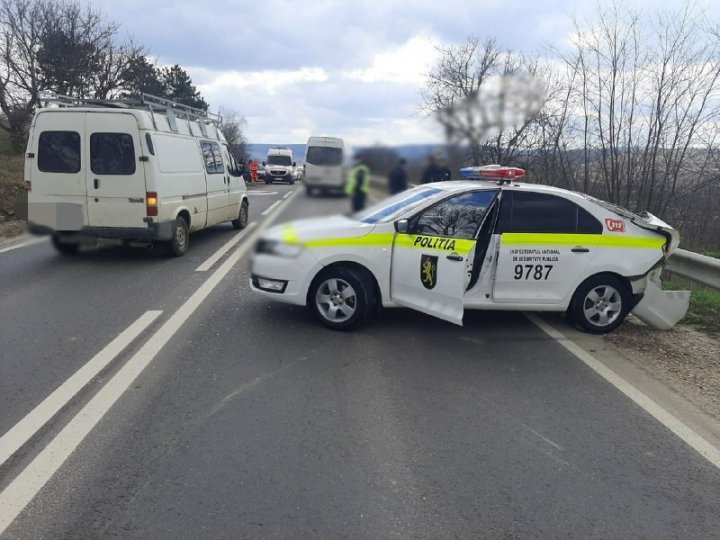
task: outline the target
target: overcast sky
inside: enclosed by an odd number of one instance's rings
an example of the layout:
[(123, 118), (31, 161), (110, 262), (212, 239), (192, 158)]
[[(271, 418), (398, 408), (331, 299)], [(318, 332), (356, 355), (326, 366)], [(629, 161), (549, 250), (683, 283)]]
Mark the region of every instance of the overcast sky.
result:
[[(441, 134), (432, 121), (421, 119), (418, 114), (419, 94), (423, 79), (435, 59), (434, 44), (463, 41), (468, 35), (495, 36), (503, 46), (527, 52), (541, 52), (549, 46), (563, 47), (571, 33), (570, 14), (583, 16), (592, 10), (596, 0), (234, 0), (184, 0), (168, 3), (139, 0), (102, 0), (93, 3), (116, 21), (164, 65), (179, 64), (186, 68), (214, 111), (223, 106), (238, 110), (247, 118), (247, 135), (252, 143), (304, 143), (309, 135), (339, 135), (353, 144), (439, 142)], [(622, 4), (646, 9), (677, 6), (681, 0), (621, 0)], [(718, 16), (717, 0), (706, 4)]]

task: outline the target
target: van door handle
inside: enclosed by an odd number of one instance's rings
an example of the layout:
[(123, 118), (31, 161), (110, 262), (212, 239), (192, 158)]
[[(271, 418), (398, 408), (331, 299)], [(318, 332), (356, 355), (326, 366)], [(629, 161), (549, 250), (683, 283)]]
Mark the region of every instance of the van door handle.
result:
[(94, 186), (94, 189), (98, 189), (100, 184), (100, 183), (99, 179), (95, 178), (93, 182)]
[(464, 260), (464, 258), (460, 255), (456, 253), (453, 253), (445, 257), (449, 260), (454, 261), (458, 261), (460, 262)]
[(587, 249), (589, 248), (579, 247), (580, 246), (573, 248), (571, 251), (574, 253), (587, 253), (591, 250)]

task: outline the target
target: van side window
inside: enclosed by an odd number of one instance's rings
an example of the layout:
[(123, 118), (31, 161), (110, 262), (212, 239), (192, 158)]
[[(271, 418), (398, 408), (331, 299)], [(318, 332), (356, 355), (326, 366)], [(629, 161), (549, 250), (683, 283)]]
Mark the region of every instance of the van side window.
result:
[(503, 191), (501, 210), (497, 226), (497, 233), (547, 233), (570, 234), (602, 234), (602, 224), (588, 212), (570, 200), (558, 196), (531, 192), (509, 191)]
[(212, 142), (202, 141), (201, 146), (204, 161), (207, 173), (210, 174), (220, 174), (224, 173), (224, 167), (222, 159), (220, 146), (216, 143)]
[(40, 134), (38, 148), (38, 169), (43, 172), (75, 174), (79, 172), (81, 167), (81, 161), (80, 154), (81, 150), (80, 137), (79, 133), (72, 131), (45, 131)]
[(228, 164), (231, 170), (238, 171), (238, 166), (228, 144), (224, 144), (224, 151), (225, 159)]
[(135, 173), (136, 169), (135, 155), (133, 139), (131, 135), (124, 133), (93, 133), (90, 138), (90, 151), (91, 169), (93, 173), (100, 175), (130, 175)]

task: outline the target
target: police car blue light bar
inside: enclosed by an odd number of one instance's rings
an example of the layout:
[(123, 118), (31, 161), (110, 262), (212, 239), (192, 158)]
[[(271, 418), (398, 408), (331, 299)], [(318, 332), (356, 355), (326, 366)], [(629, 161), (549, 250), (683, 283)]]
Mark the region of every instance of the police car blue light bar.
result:
[(460, 169), (460, 174), (466, 178), (471, 179), (492, 179), (511, 180), (523, 177), (527, 172), (523, 169), (515, 167), (510, 167), (498, 165), (485, 165), (487, 166), (473, 167), (468, 167)]

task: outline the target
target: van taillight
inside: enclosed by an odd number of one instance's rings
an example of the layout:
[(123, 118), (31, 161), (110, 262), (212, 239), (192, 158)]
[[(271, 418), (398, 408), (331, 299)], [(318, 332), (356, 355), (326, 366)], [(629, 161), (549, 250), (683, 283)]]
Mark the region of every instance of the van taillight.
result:
[(156, 192), (146, 192), (146, 198), (147, 216), (158, 216), (158, 198)]

